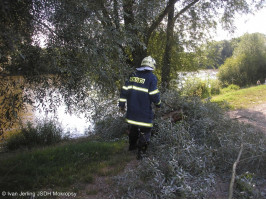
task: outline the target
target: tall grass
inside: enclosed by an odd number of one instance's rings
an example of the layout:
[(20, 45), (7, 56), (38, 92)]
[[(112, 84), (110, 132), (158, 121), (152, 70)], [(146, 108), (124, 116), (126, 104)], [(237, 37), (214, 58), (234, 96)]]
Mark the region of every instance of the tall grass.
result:
[(57, 124), (53, 121), (45, 121), (41, 122), (38, 122), (35, 126), (31, 123), (30, 122), (19, 130), (9, 134), (4, 145), (7, 150), (13, 150), (21, 148), (27, 148), (29, 149), (35, 147), (45, 146), (55, 144), (61, 142), (63, 139), (67, 139), (67, 137), (63, 132), (62, 128)]

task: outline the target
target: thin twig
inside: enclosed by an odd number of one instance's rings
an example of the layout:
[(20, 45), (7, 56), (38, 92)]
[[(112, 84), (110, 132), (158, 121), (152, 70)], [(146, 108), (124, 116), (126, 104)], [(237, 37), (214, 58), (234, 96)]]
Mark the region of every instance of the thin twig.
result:
[(259, 157), (261, 157), (265, 154), (262, 154), (260, 155), (249, 157), (238, 161), (241, 162), (251, 159)]
[(229, 189), (229, 197), (227, 198), (232, 199), (233, 193), (233, 189), (235, 180), (236, 168), (236, 167), (239, 162), (243, 149), (243, 144), (241, 144), (240, 150), (238, 154), (237, 160), (234, 162), (232, 171), (232, 175), (230, 184)]

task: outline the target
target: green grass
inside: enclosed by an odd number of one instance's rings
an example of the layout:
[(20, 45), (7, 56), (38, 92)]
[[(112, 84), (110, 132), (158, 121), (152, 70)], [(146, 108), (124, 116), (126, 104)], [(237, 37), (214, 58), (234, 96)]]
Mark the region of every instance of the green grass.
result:
[(262, 103), (266, 103), (266, 85), (262, 85), (258, 86), (255, 86), (248, 88), (238, 90), (215, 96), (212, 97), (212, 101), (214, 102), (221, 103), (225, 101), (229, 103), (229, 107), (232, 109), (239, 109), (244, 108), (244, 109), (252, 107)]
[(132, 159), (132, 155), (128, 153), (125, 149), (126, 144), (125, 141), (111, 142), (97, 142), (84, 139), (85, 140), (74, 141), (55, 146), (46, 147), (42, 149), (36, 149), (26, 152), (7, 153), (0, 155), (0, 187), (2, 191), (12, 191), (16, 192), (21, 191), (38, 191), (49, 188), (67, 190), (69, 191), (70, 186), (83, 184), (93, 183), (95, 176), (102, 176), (115, 175), (123, 169), (128, 161)]

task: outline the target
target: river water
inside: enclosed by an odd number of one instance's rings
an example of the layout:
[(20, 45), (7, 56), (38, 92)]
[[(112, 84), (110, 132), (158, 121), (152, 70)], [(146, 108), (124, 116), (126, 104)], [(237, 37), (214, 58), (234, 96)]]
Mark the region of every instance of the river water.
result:
[(218, 71), (217, 69), (211, 69), (207, 70), (201, 70), (194, 72), (179, 72), (177, 73), (179, 78), (178, 77), (178, 82), (175, 84), (179, 87), (177, 88), (182, 88), (182, 87), (186, 82), (187, 81), (193, 79), (200, 79), (204, 81), (208, 81), (215, 80), (217, 79), (217, 75)]
[(67, 112), (67, 106), (63, 103), (61, 103), (57, 108), (55, 112), (48, 112), (43, 108), (38, 109), (34, 110), (34, 121), (38, 120), (42, 121), (47, 120), (52, 120), (56, 122), (56, 124), (60, 126), (65, 134), (69, 135), (70, 138), (74, 138), (86, 136), (88, 133), (94, 129), (93, 123), (87, 118), (85, 114), (81, 113), (80, 114), (70, 113)]
[[(46, 108), (50, 105), (44, 105), (39, 102), (37, 102), (38, 108), (33, 111), (33, 119), (29, 120), (31, 121), (42, 120), (40, 121), (47, 120), (52, 120), (57, 122), (57, 124), (61, 126), (65, 134), (68, 134), (70, 138), (82, 137), (85, 136), (94, 129), (94, 125), (92, 121), (91, 122), (89, 117), (82, 113), (77, 114), (73, 113), (71, 114), (67, 112), (67, 106), (62, 102), (64, 101), (59, 101), (61, 102), (57, 107), (56, 111), (55, 112), (49, 111), (47, 112)], [(217, 71), (218, 70), (201, 70), (197, 72), (179, 72), (179, 85), (180, 85), (184, 84), (186, 80), (193, 78), (199, 78), (203, 80), (212, 79), (216, 79)], [(54, 95), (57, 96), (58, 94)], [(51, 98), (53, 97), (48, 97)]]
[[(29, 110), (32, 110), (32, 114), (31, 118), (26, 118), (23, 120), (24, 122), (29, 121), (35, 124), (39, 121), (43, 122), (44, 121), (50, 121), (54, 122), (58, 126), (62, 128), (64, 134), (68, 135), (70, 138), (74, 138), (81, 137), (88, 135), (94, 128), (94, 124), (91, 119), (93, 111), (89, 111), (85, 113), (81, 112), (69, 112), (62, 96), (57, 89), (52, 91), (46, 92), (46, 96), (41, 102), (37, 99), (33, 105), (34, 106), (29, 106)], [(54, 103), (54, 106), (49, 104)]]

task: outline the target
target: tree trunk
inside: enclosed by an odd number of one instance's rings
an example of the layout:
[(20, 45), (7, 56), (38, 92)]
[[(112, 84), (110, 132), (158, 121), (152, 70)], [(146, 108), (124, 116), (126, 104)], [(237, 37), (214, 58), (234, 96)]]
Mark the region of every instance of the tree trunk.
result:
[(169, 88), (170, 78), (171, 66), (170, 68), (171, 59), (171, 55), (173, 44), (174, 38), (173, 40), (174, 34), (174, 26), (175, 22), (177, 19), (179, 17), (189, 9), (201, 0), (195, 0), (190, 3), (182, 9), (174, 16), (174, 8), (175, 10), (174, 3), (177, 1), (175, 0), (169, 0), (170, 9), (168, 13), (167, 33), (166, 40), (166, 44), (163, 61), (162, 72), (162, 86)]
[(142, 48), (144, 47), (140, 46), (135, 46), (135, 49), (132, 54), (133, 58), (133, 65), (135, 68), (140, 66), (143, 58), (147, 56), (147, 51)]
[[(134, 2), (134, 0), (124, 0), (123, 3), (124, 17), (125, 27), (127, 31), (134, 35), (138, 35), (138, 33), (135, 27), (136, 26), (135, 21), (133, 10)], [(135, 43), (133, 47), (134, 49), (132, 52), (132, 60), (131, 65), (132, 67), (136, 67), (140, 66), (142, 59), (147, 55), (147, 51), (137, 42)]]
[(173, 42), (174, 26), (174, 5), (173, 5), (170, 10), (168, 14), (167, 32), (166, 39), (166, 45), (163, 59), (162, 74), (162, 85), (167, 88), (169, 87), (170, 77), (170, 72), (171, 54), (172, 46)]

